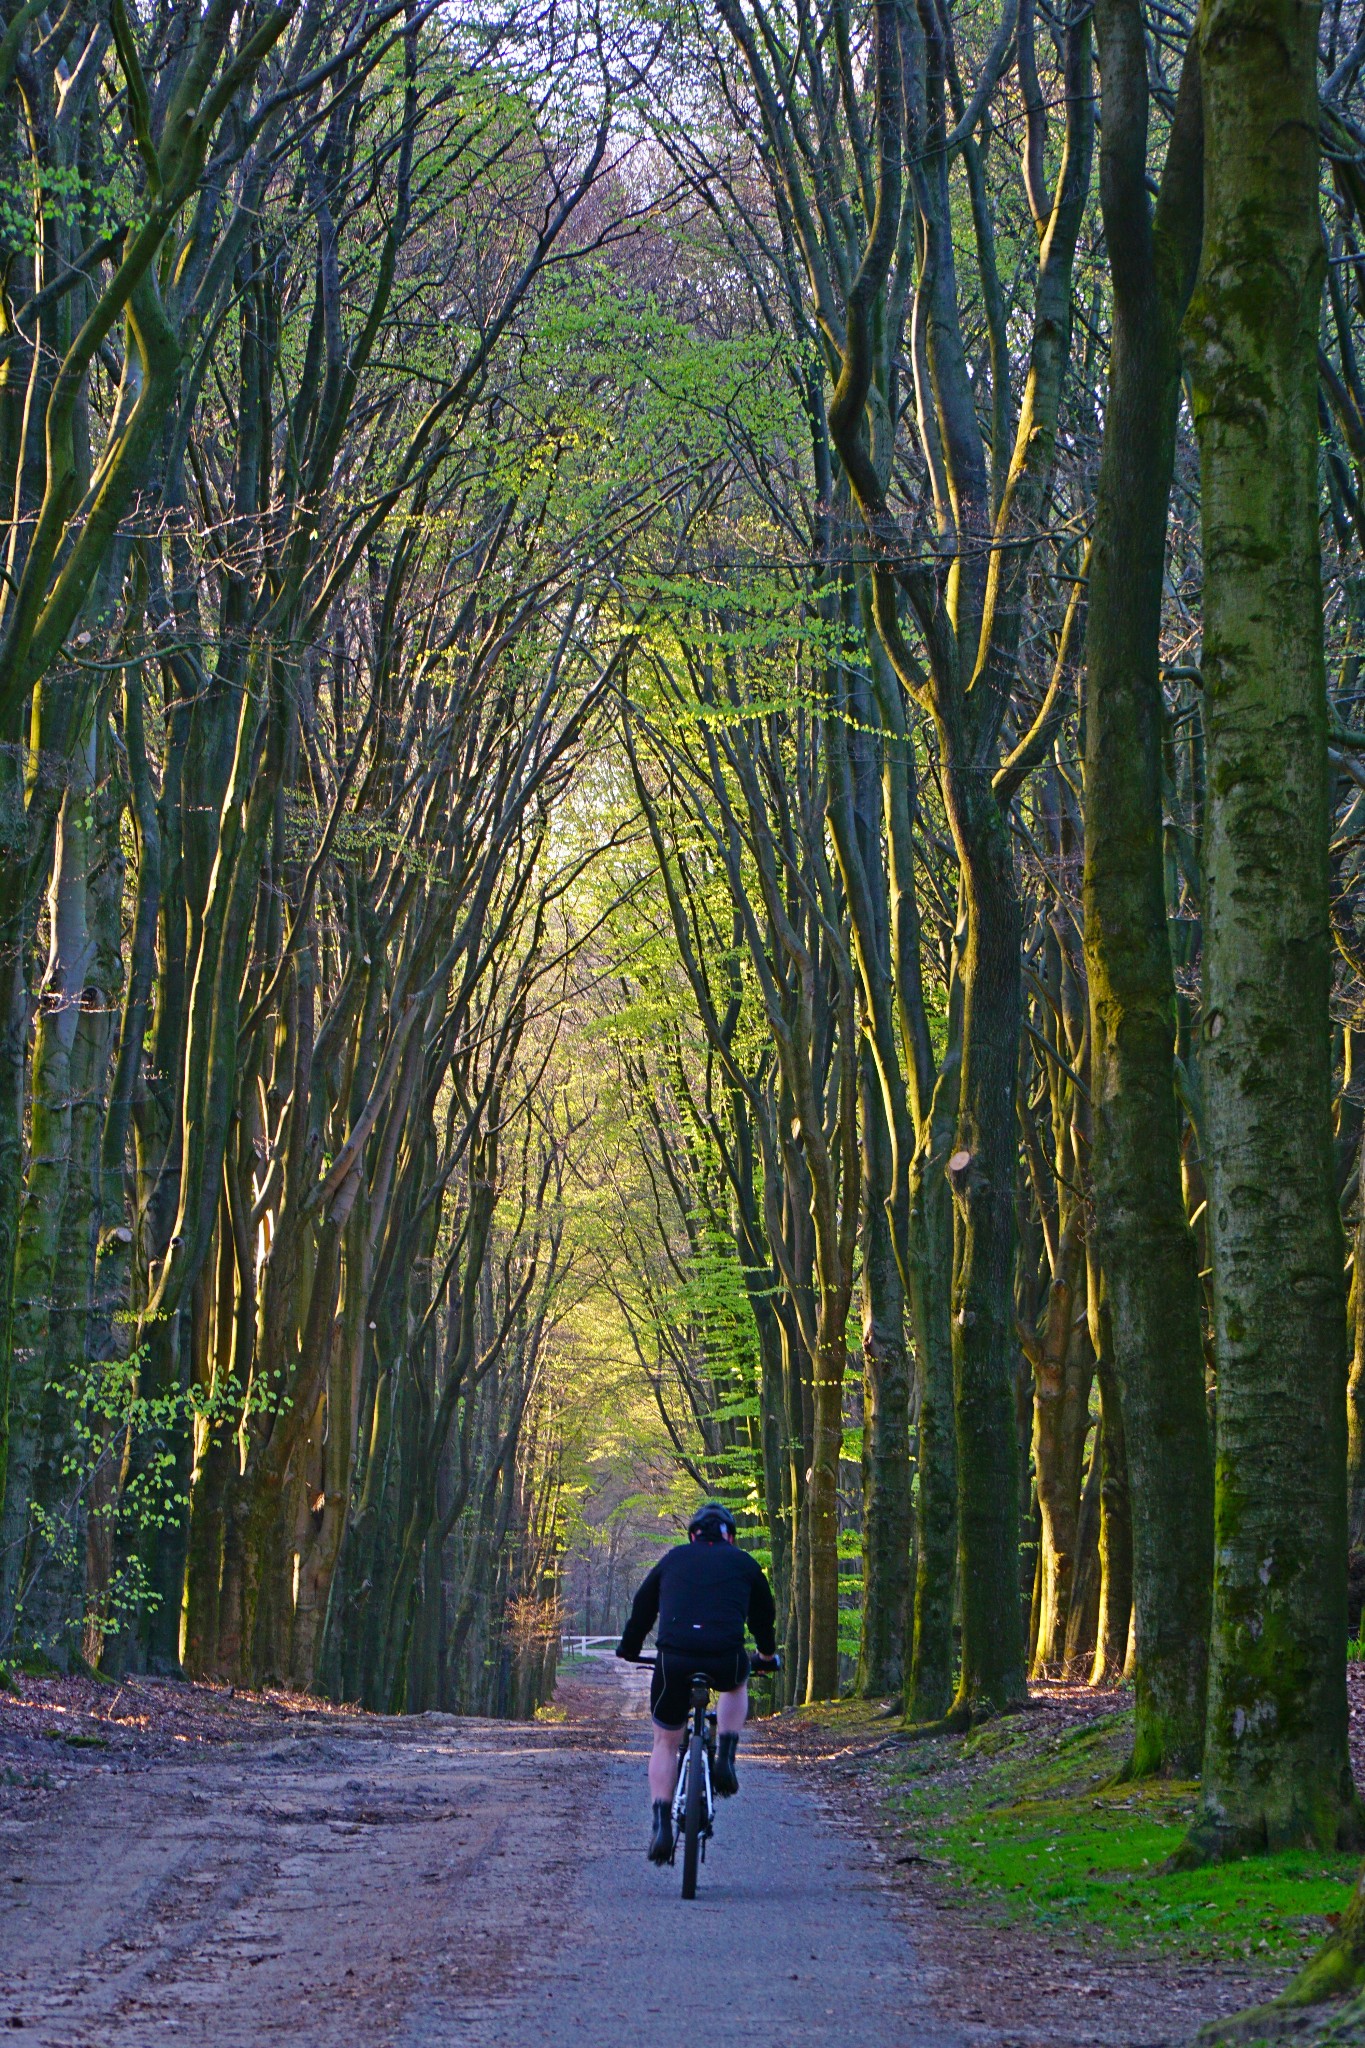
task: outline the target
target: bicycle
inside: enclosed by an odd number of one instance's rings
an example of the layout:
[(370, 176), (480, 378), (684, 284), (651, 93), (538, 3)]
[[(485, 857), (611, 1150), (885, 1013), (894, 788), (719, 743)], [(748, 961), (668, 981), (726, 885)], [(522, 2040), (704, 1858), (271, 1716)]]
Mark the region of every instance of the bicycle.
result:
[[(699, 1865), (705, 1860), (705, 1845), (714, 1832), (715, 1799), (712, 1782), (716, 1750), (716, 1712), (709, 1707), (711, 1679), (705, 1673), (692, 1674), (689, 1708), (690, 1732), (681, 1750), (678, 1776), (672, 1803), (674, 1850), (668, 1861), (675, 1862), (678, 1840), (683, 1842), (682, 1899), (695, 1900)], [(767, 1674), (780, 1669), (780, 1657), (760, 1668)], [(637, 1662), (652, 1669), (657, 1663), (657, 1657), (640, 1657)]]

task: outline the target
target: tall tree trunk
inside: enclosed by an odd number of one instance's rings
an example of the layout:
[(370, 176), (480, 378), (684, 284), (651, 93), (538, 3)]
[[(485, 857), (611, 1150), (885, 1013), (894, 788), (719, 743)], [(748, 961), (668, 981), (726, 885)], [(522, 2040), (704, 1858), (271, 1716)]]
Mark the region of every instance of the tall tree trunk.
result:
[(1026, 1698), (1024, 1629), (1017, 1589), (1018, 1479), (1013, 1383), (1016, 1352), (1012, 1279), (1015, 1233), (1016, 1089), (1020, 1019), (1020, 910), (1007, 821), (997, 805), (984, 770), (958, 763), (953, 828), (962, 862), (969, 928), (963, 966), (964, 1014), (957, 1148), (951, 1159), (955, 1207), (953, 1351), (961, 1574), (962, 1648), (955, 1712), (962, 1717), (998, 1711)]
[(901, 686), (886, 657), (875, 627), (870, 583), (864, 583), (861, 606), (877, 715), (882, 729), (882, 806), (889, 916), (890, 984), (899, 1050), (891, 1046), (878, 1061), (894, 1152), (894, 1181), (888, 1206), (914, 1342), (916, 1445), (911, 1643), (906, 1674), (905, 1713), (910, 1725), (934, 1722), (946, 1712), (953, 1694), (955, 1654), (953, 1623), (957, 1576), (957, 1488), (952, 1353), (953, 1202), (946, 1167), (953, 1144), (961, 1050), (962, 990), (958, 967), (965, 928), (954, 944), (943, 1055), (936, 1063), (924, 987), (924, 961), (915, 869), (915, 784), (913, 748)]
[(917, 1390), (917, 1473), (913, 1656), (906, 1705), (908, 1723), (933, 1723), (946, 1713), (953, 1694), (955, 1649), (953, 1625), (957, 1583), (957, 1496), (950, 1305), (952, 1280), (952, 1206), (945, 1166), (949, 1139), (941, 1134), (944, 1122), (951, 1128), (951, 1099), (945, 1117), (938, 1115), (940, 1095), (951, 1095), (950, 1082), (940, 1082), (912, 1169), (911, 1198), (914, 1215), (911, 1300), (915, 1330)]
[(1208, 778), (1205, 832), (1205, 1006), (1201, 1029), (1218, 1383), (1218, 1448), (1213, 1609), (1203, 1800), (1183, 1853), (1188, 1861), (1302, 1844), (1330, 1849), (1362, 1832), (1347, 1752), (1344, 1247), (1334, 1179), (1331, 1124), (1329, 866), (1330, 795), (1319, 539), (1317, 345), (1324, 262), (1318, 195), (1317, 9), (1291, 0), (1205, 0), (1198, 26), (1206, 118), (1205, 248), (1190, 318), (1205, 570), (1203, 667)]
[(1069, 1199), (1058, 1246), (1057, 1265), (1050, 1282), (1044, 1328), (1034, 1364), (1033, 1460), (1040, 1514), (1040, 1613), (1034, 1641), (1034, 1676), (1061, 1676), (1066, 1669), (1068, 1628), (1079, 1553), (1079, 1522), (1083, 1477), (1082, 1468), (1092, 1367), (1087, 1332), (1078, 1321), (1075, 1300), (1084, 1283), (1083, 1210), (1075, 1199)]
[(50, 943), (33, 1054), (30, 1155), (18, 1230), (11, 1339), (6, 1487), (0, 1530), (0, 1613), (13, 1619), (23, 1602), (24, 1582), (45, 1566), (41, 1534), (32, 1543), (29, 1525), (36, 1462), (39, 1454), (53, 1280), (69, 1174), (72, 1133), (72, 1058), (81, 1012), (81, 998), (93, 955), (88, 919), (87, 879), (90, 863), (93, 729), (86, 745), (71, 761), (60, 816), (57, 853), (49, 897)]
[(1133, 1772), (1196, 1772), (1203, 1740), (1212, 1549), (1212, 1463), (1206, 1414), (1196, 1261), (1183, 1206), (1174, 1071), (1175, 1001), (1162, 866), (1160, 619), (1166, 527), (1180, 377), (1179, 327), (1199, 244), (1200, 113), (1196, 56), (1187, 61), (1155, 223), (1146, 194), (1148, 88), (1142, 11), (1137, 0), (1098, 0), (1096, 19), (1103, 88), (1101, 197), (1114, 286), (1114, 335), (1091, 564), (1085, 691), (1085, 932), (1092, 1026), (1093, 1159), (1098, 1243), (1112, 1320), (1131, 1491), (1137, 1658)]
[(797, 1329), (795, 1316), (788, 1313), (782, 1321), (785, 1364), (786, 1440), (793, 1522), (793, 1540), (789, 1606), (785, 1617), (783, 1651), (788, 1667), (788, 1694), (794, 1703), (805, 1698), (809, 1643), (810, 1591), (809, 1521), (806, 1510), (812, 1441), (811, 1394), (812, 1373), (808, 1354)]
[(859, 1138), (864, 1390), (863, 1610), (858, 1677), (860, 1692), (902, 1693), (908, 1656), (912, 1506), (909, 1459), (910, 1365), (905, 1333), (905, 1275), (910, 1266), (908, 1182), (913, 1133), (895, 1030), (889, 885), (882, 839), (883, 797), (873, 739), (879, 709), (868, 680), (854, 672), (845, 690), (841, 663), (828, 671), (831, 714), (825, 721), (825, 749), (830, 768), (830, 821), (848, 904), (864, 1036), (859, 1051)]
[(71, 1129), (68, 1172), (53, 1274), (39, 1442), (32, 1492), (34, 1512), (23, 1631), (65, 1667), (81, 1649), (85, 1620), (87, 1515), (101, 1449), (87, 1437), (90, 1362), (99, 1356), (91, 1346), (102, 1194), (101, 1147), (119, 983), (123, 869), (119, 846), (121, 801), (110, 781), (102, 749), (96, 751), (96, 788), (80, 792), (95, 826), (86, 844), (86, 957), (69, 1067)]
[(1104, 1279), (1092, 1256), (1089, 1280), (1089, 1314), (1101, 1400), (1100, 1445), (1102, 1455), (1100, 1545), (1101, 1582), (1099, 1611), (1090, 1684), (1118, 1683), (1125, 1670), (1133, 1609), (1133, 1545), (1131, 1503), (1122, 1405), (1113, 1355), (1112, 1325)]
[[(905, 1683), (908, 1645), (909, 1579), (912, 1528), (909, 1465), (910, 1360), (904, 1332), (904, 1296), (884, 1204), (869, 1187), (863, 1249), (864, 1457), (864, 1594), (858, 1687), (863, 1694), (901, 1693)], [(872, 1113), (880, 1120), (880, 1101), (870, 1088)]]
[(836, 1699), (839, 1691), (838, 1628), (840, 1579), (838, 1553), (838, 1480), (843, 1438), (843, 1376), (847, 1352), (846, 1323), (852, 1288), (822, 1274), (813, 1375), (813, 1441), (806, 1509), (808, 1527), (809, 1621), (805, 1701)]
[(1076, 1563), (1067, 1620), (1062, 1675), (1071, 1679), (1086, 1675), (1092, 1666), (1098, 1637), (1102, 1586), (1101, 1528), (1102, 1518), (1103, 1428), (1101, 1419), (1095, 1428), (1077, 1520)]
[[(364, 1319), (368, 1296), (364, 1250), (366, 1215), (361, 1201), (347, 1220), (344, 1236), (344, 1293), (330, 1335), (330, 1357), (325, 1399), (325, 1434), (321, 1460), (321, 1486), (310, 1507), (312, 1532), (300, 1559), (291, 1651), (291, 1683), (302, 1689), (312, 1689), (320, 1673), (324, 1628), (344, 1527), (354, 1459), (354, 1427), (351, 1392), (358, 1382), (365, 1338)], [(439, 1561), (428, 1552), (428, 1560), (439, 1586)]]
[(218, 1239), (213, 1345), (203, 1384), (209, 1413), (200, 1435), (190, 1491), (190, 1526), (186, 1570), (184, 1666), (193, 1677), (237, 1675), (235, 1670), (223, 1675), (219, 1662), (221, 1607), (224, 1573), (225, 1512), (239, 1464), (237, 1429), (240, 1419), (229, 1394), (233, 1337), (237, 1325), (236, 1252), (228, 1217), (221, 1214)]

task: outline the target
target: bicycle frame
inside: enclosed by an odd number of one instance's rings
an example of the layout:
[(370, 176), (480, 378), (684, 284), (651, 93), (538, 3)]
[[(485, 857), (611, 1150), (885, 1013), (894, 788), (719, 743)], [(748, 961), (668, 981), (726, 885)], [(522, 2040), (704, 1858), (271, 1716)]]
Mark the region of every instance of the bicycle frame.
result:
[(710, 1687), (697, 1675), (693, 1680), (688, 1721), (679, 1753), (679, 1768), (672, 1809), (676, 1838), (683, 1830), (685, 1820), (689, 1770), (693, 1740), (699, 1737), (701, 1741), (702, 1781), (703, 1796), (702, 1809), (703, 1841), (713, 1832), (715, 1802), (712, 1781), (716, 1748), (716, 1713), (709, 1709)]
[(682, 1899), (695, 1899), (699, 1864), (704, 1861), (706, 1842), (712, 1835), (714, 1815), (713, 1774), (715, 1751), (716, 1715), (709, 1710), (710, 1687), (706, 1674), (694, 1673), (691, 1682), (690, 1713), (681, 1754), (673, 1804), (675, 1854), (679, 1839), (683, 1846)]

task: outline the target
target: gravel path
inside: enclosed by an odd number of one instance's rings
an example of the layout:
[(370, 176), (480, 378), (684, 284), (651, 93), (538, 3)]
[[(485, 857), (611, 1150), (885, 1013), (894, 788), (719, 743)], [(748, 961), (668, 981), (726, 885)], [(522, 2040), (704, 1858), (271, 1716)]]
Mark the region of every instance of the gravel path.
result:
[(762, 1756), (761, 1737), (741, 1752), (742, 1796), (723, 1807), (697, 1902), (681, 1902), (678, 1869), (659, 1873), (646, 1863), (644, 1676), (606, 1662), (561, 1689), (568, 1722), (528, 1728), (428, 1716), (397, 1722), (300, 1717), (288, 1740), (244, 1741), (135, 1772), (92, 1769), (0, 1823), (0, 2025), (7, 2039), (41, 2048), (131, 2048), (172, 2041), (207, 2048), (250, 2048), (287, 2039), (296, 2048), (574, 2048), (631, 2048), (654, 2035), (738, 2036), (753, 2048), (962, 2048), (987, 2036), (934, 2022), (908, 1934), (865, 1849), (826, 1818), (805, 1778)]

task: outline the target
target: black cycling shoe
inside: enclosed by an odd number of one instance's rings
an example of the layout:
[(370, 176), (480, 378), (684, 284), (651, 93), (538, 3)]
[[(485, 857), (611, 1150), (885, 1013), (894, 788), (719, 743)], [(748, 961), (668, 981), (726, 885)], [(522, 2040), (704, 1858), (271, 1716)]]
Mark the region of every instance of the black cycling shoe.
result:
[(713, 1782), (713, 1788), (717, 1795), (727, 1797), (736, 1794), (739, 1789), (736, 1770), (736, 1756), (738, 1735), (733, 1733), (719, 1735)]
[(661, 1866), (669, 1863), (673, 1855), (674, 1839), (671, 1812), (671, 1802), (657, 1799), (653, 1804), (654, 1830), (647, 1852), (649, 1860)]

